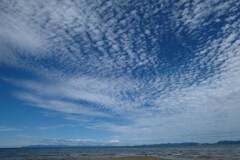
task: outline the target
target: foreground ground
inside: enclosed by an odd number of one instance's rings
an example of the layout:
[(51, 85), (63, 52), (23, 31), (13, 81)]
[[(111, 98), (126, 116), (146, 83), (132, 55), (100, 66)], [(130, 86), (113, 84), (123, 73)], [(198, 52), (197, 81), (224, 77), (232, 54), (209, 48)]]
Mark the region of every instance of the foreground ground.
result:
[(240, 160), (240, 145), (221, 145), (219, 146), (211, 146), (189, 147), (163, 148), (161, 147), (141, 147), (137, 148), (133, 147), (89, 147), (77, 147), (55, 148), (26, 148), (4, 149), (0, 149), (0, 160)]
[[(59, 160), (169, 160), (167, 159), (160, 158), (148, 156), (137, 156), (121, 157), (113, 157), (103, 156), (99, 157), (91, 156), (84, 156), (80, 157), (74, 157), (76, 158), (70, 157), (66, 158), (62, 157), (63, 158), (59, 157)], [(53, 160), (53, 159), (55, 160), (56, 156), (55, 158), (51, 157), (53, 158), (47, 157), (31, 157), (30, 159), (30, 157), (25, 160)]]
[(148, 157), (144, 156), (136, 156), (132, 157), (126, 157), (112, 158), (114, 160), (167, 160), (165, 159), (153, 157), (150, 157), (146, 156)]

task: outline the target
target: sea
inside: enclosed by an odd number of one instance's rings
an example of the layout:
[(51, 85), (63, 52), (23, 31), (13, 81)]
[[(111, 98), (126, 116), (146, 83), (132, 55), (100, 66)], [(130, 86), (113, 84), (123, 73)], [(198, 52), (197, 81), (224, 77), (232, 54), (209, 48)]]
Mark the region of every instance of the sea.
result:
[(85, 160), (89, 159), (102, 160), (108, 160), (112, 158), (118, 157), (156, 157), (160, 159), (169, 160), (240, 160), (240, 145), (218, 145), (214, 146), (205, 146), (183, 147), (45, 147), (33, 148), (29, 147), (25, 148), (0, 148), (0, 160)]

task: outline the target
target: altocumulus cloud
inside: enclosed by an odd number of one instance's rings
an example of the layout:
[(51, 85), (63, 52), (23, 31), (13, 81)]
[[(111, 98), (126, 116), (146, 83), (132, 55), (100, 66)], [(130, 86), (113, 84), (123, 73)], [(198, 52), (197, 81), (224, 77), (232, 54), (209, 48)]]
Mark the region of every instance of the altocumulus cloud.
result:
[(98, 146), (115, 145), (119, 145), (117, 144), (121, 141), (117, 140), (103, 141), (98, 141), (90, 139), (59, 139), (53, 138), (51, 139), (43, 139), (38, 142), (38, 144), (49, 145), (59, 145), (76, 146)]
[[(182, 141), (183, 137), (188, 140), (198, 140), (202, 141), (213, 140), (229, 137), (235, 138), (240, 132), (238, 125), (239, 120), (240, 74), (240, 38), (240, 18), (240, 2), (236, 0), (224, 1), (220, 0), (212, 1), (187, 0), (179, 1), (103, 1), (43, 1), (1, 1), (0, 51), (0, 64), (19, 68), (30, 71), (38, 75), (41, 80), (25, 79), (3, 79), (21, 88), (13, 94), (23, 102), (29, 105), (59, 112), (65, 116), (74, 115), (83, 115), (85, 120), (95, 118), (99, 120), (93, 124), (85, 126), (94, 129), (104, 129), (116, 135), (120, 135), (119, 140), (131, 143), (142, 143)], [(125, 124), (114, 123), (111, 119), (117, 119), (124, 120)]]

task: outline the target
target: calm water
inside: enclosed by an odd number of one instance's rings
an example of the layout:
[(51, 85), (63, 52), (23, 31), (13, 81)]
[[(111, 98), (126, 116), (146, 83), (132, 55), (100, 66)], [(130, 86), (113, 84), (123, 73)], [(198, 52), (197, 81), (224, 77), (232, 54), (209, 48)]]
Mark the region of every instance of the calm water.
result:
[(231, 146), (223, 146), (189, 147), (167, 148), (129, 148), (125, 147), (117, 148), (81, 148), (83, 147), (75, 148), (30, 148), (8, 149), (0, 149), (0, 160), (60, 160), (65, 160), (98, 159), (107, 159), (110, 157), (133, 156), (137, 155), (138, 156), (151, 156), (158, 157), (175, 160), (207, 160), (240, 160), (240, 145), (235, 145)]

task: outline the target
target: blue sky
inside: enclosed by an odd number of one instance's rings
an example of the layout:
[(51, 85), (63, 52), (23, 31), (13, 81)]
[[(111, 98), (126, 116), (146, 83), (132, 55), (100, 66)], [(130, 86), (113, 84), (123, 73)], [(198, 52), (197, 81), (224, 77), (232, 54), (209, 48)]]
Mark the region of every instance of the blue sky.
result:
[(220, 140), (239, 140), (240, 88), (240, 2), (236, 0), (216, 0), (212, 1), (196, 0), (164, 1), (134, 0), (54, 1), (36, 0), (28, 1), (21, 0), (15, 1), (2, 0), (0, 7), (0, 140), (0, 147), (19, 146), (37, 144), (97, 145), (125, 145), (191, 141), (204, 142), (214, 142)]

